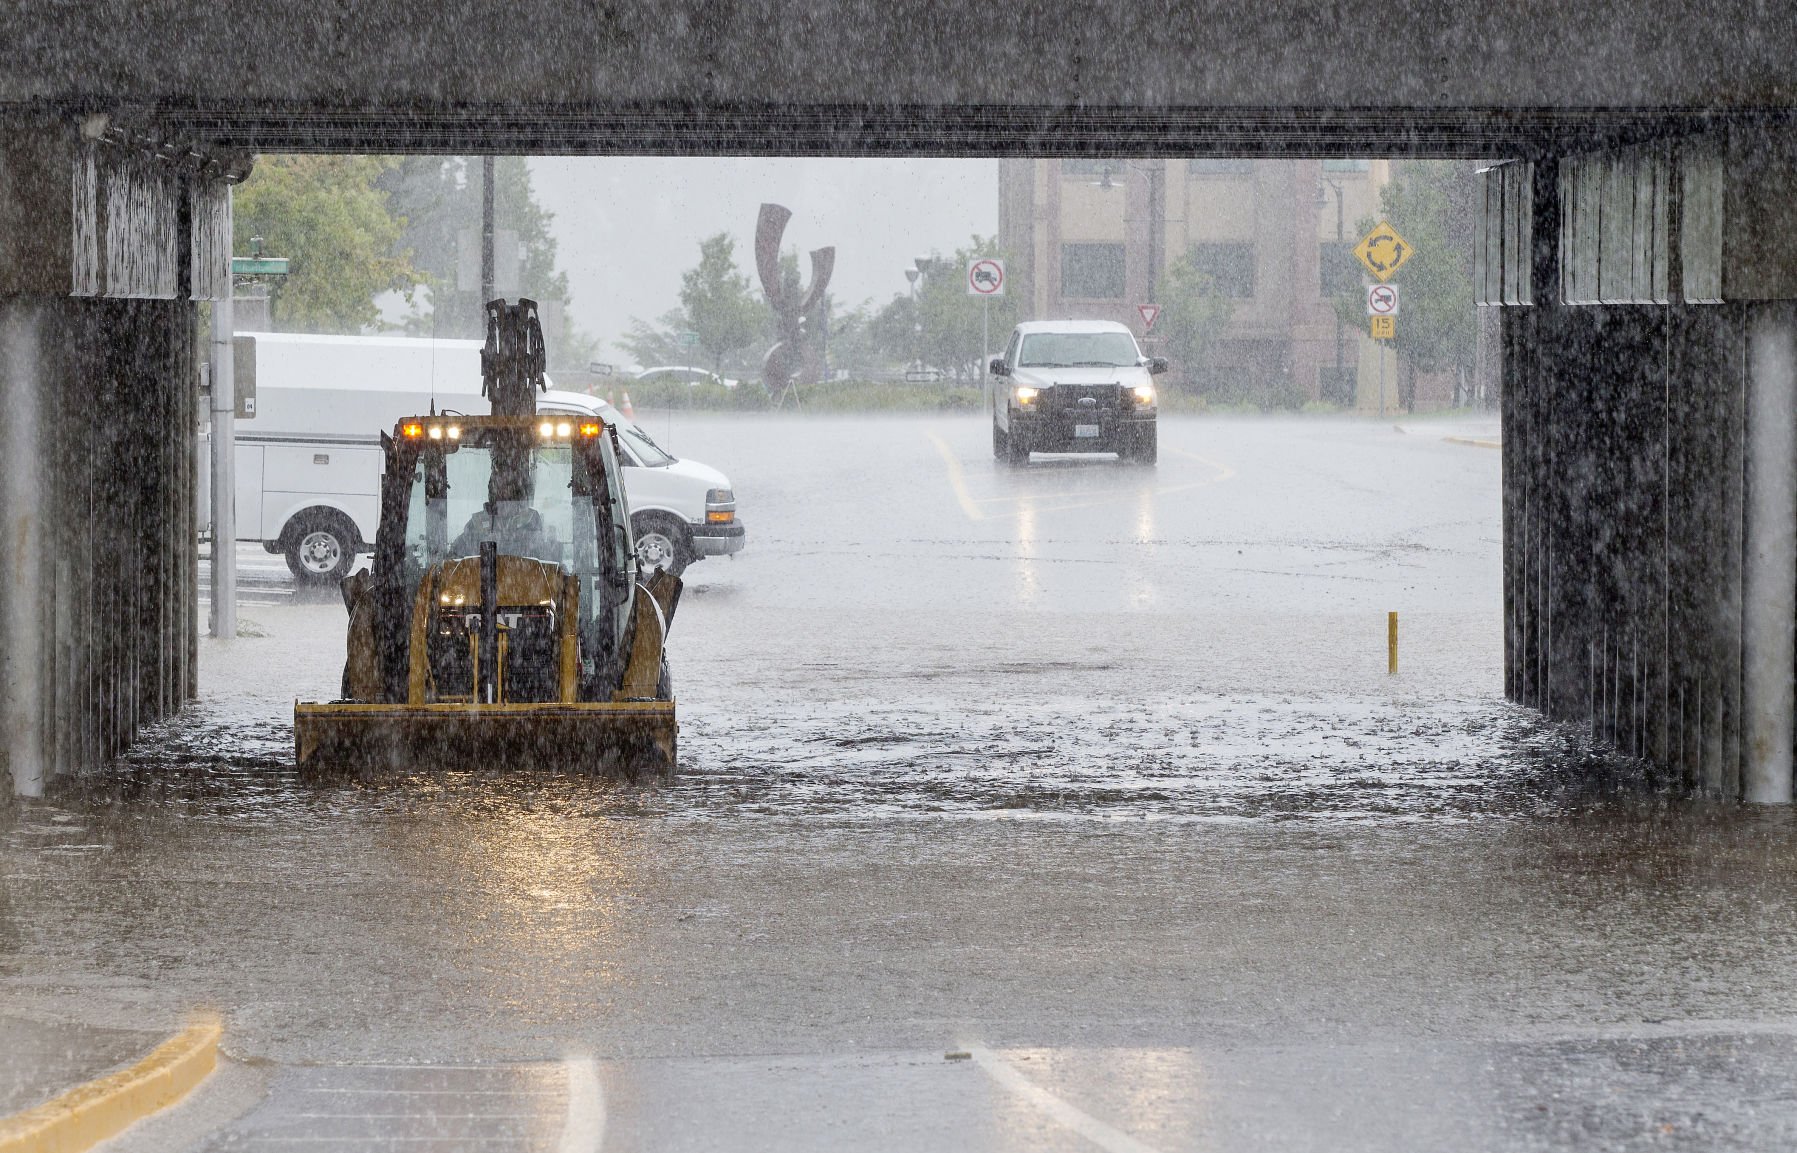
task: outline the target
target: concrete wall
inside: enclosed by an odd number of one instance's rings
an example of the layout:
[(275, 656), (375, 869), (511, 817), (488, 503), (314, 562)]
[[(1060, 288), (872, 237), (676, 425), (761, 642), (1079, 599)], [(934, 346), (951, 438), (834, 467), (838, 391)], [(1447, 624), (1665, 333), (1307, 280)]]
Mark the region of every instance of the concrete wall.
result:
[[(1677, 782), (1721, 796), (1788, 802), (1792, 792), (1794, 655), (1797, 635), (1797, 306), (1775, 295), (1693, 303), (1687, 290), (1709, 301), (1718, 290), (1708, 272), (1694, 285), (1681, 268), (1681, 205), (1676, 201), (1593, 246), (1580, 238), (1582, 222), (1566, 219), (1593, 199), (1567, 182), (1588, 180), (1592, 157), (1533, 165), (1533, 236), (1520, 250), (1534, 304), (1502, 309), (1505, 523), (1506, 693), (1554, 718), (1586, 724), (1597, 739), (1660, 766)], [(1647, 156), (1617, 157), (1623, 184), (1715, 154), (1706, 140)], [(1757, 216), (1734, 210), (1729, 227), (1751, 232), (1772, 228), (1763, 197), (1730, 195), (1730, 204), (1762, 204)], [(1568, 285), (1593, 296), (1598, 282), (1612, 298), (1663, 297), (1658, 303), (1564, 304)], [(1675, 251), (1667, 268), (1640, 258), (1670, 244)], [(1783, 284), (1758, 278), (1757, 286), (1796, 296), (1788, 269)], [(1751, 168), (1729, 168), (1730, 180), (1751, 180)]]
[(15, 295), (0, 297), (0, 461), (0, 507), (5, 513), (6, 568), (0, 603), (0, 769), (17, 792), (35, 796), (57, 775), (100, 762), (125, 748), (143, 725), (172, 713), (197, 692), (193, 473), (196, 418), (195, 304), (177, 301), (90, 300)]
[(198, 387), (194, 286), (217, 283), (229, 213), (220, 214), (218, 189), (201, 172), (130, 150), (103, 152), (65, 128), (1, 123), (0, 206), (0, 616), (0, 791), (36, 795), (57, 775), (98, 763), (127, 747), (142, 726), (174, 712), (196, 692), (195, 452)]

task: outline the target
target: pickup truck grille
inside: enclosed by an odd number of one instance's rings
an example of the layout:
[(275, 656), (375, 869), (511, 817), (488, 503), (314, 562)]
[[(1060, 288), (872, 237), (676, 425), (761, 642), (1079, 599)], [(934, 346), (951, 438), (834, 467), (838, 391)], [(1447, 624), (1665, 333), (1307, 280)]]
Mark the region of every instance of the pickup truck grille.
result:
[(1045, 408), (1054, 411), (1073, 413), (1083, 410), (1098, 411), (1114, 411), (1119, 407), (1121, 396), (1121, 385), (1115, 383), (1078, 385), (1060, 384), (1044, 390)]

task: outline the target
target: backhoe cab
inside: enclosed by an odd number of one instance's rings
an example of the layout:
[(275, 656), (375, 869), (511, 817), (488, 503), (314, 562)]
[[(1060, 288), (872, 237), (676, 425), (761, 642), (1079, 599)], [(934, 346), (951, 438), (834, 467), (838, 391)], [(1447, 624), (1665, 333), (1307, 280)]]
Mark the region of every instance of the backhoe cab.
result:
[(296, 758), (301, 768), (558, 767), (668, 776), (675, 768), (677, 721), (663, 644), (682, 587), (678, 578), (661, 571), (647, 584), (639, 583), (614, 429), (598, 419), (534, 416), (534, 392), (543, 387), (541, 338), (532, 301), (513, 306), (490, 303), (483, 373), (494, 416), (434, 414), (403, 420), (381, 441), (386, 460), (373, 569), (342, 582), (350, 619), (341, 701), (295, 705)]

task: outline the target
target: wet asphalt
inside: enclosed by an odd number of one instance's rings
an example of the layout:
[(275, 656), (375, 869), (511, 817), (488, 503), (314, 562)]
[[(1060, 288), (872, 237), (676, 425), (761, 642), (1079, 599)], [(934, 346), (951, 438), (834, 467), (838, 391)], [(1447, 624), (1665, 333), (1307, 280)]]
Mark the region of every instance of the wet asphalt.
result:
[[(683, 772), (670, 788), (642, 788), (515, 767), (351, 783), (306, 783), (291, 773), (290, 701), (334, 695), (344, 615), (333, 594), (305, 592), (242, 609), (252, 635), (202, 647), (202, 701), (126, 757), (24, 808), (0, 841), (0, 1012), (97, 1036), (169, 1028), (196, 1005), (225, 1014), (228, 1087), (125, 1139), (125, 1148), (460, 1148), (1036, 1150), (1779, 1149), (1797, 1141), (1797, 950), (1791, 817), (1659, 793), (1631, 767), (1501, 701), (1498, 453), (1445, 439), (1446, 424), (1167, 418), (1157, 469), (1061, 457), (1000, 469), (977, 418), (729, 418), (638, 413), (663, 443), (731, 474), (751, 540), (739, 558), (695, 565), (672, 635)], [(1386, 612), (1400, 612), (1400, 674), (1386, 675)]]

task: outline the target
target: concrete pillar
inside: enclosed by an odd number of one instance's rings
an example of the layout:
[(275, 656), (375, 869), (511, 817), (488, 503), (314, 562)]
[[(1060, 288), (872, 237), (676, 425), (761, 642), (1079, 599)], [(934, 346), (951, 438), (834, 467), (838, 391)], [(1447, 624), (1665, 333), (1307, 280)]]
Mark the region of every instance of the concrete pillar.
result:
[(46, 711), (43, 595), (47, 528), (44, 517), (45, 497), (41, 480), (45, 467), (39, 399), (48, 308), (28, 297), (0, 296), (0, 778), (9, 777), (14, 794), (41, 797), (47, 775), (44, 720)]
[(1793, 798), (1793, 676), (1797, 669), (1797, 305), (1781, 302), (1749, 309), (1747, 339), (1748, 360), (1743, 561), (1742, 738), (1741, 767), (1743, 800), (1755, 803), (1790, 803)]

